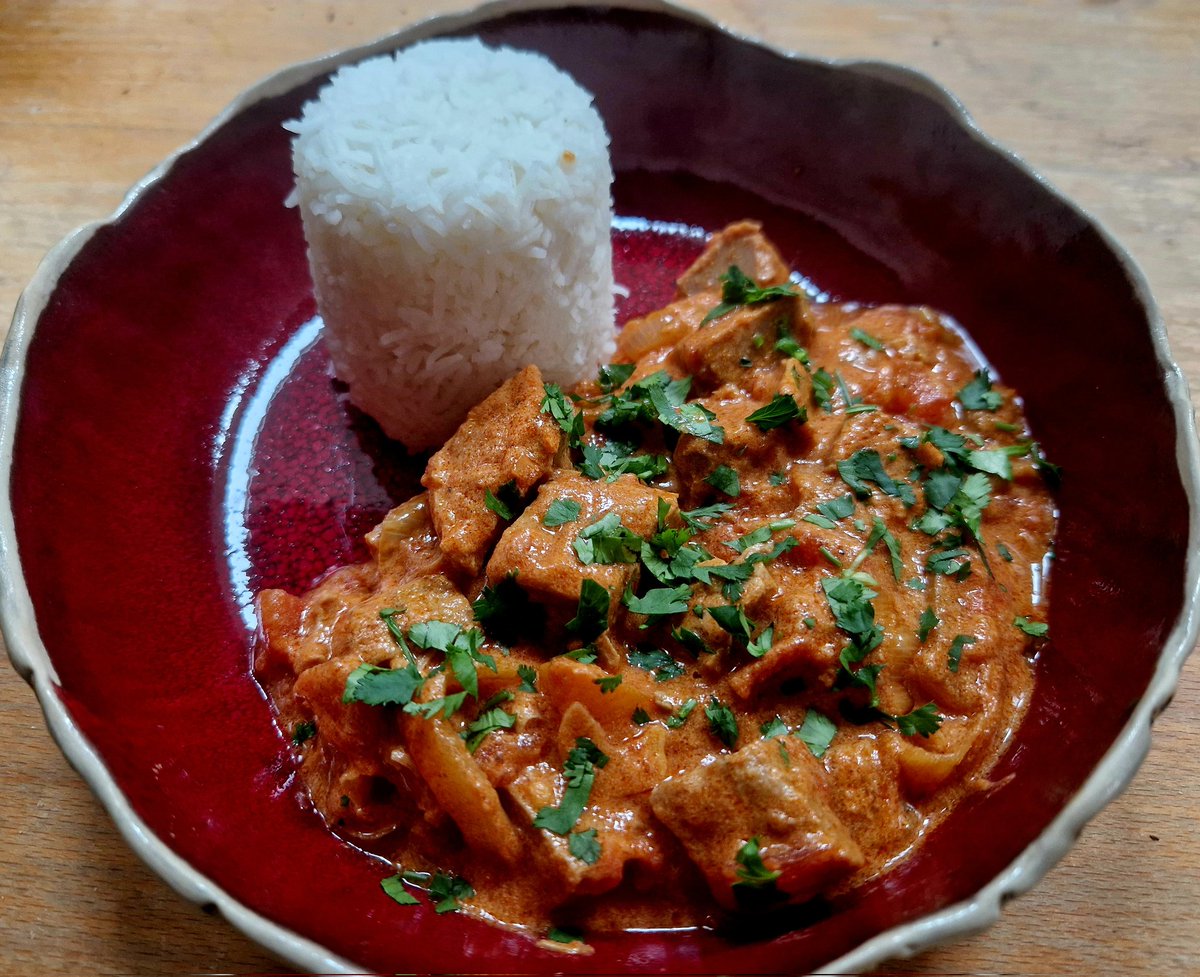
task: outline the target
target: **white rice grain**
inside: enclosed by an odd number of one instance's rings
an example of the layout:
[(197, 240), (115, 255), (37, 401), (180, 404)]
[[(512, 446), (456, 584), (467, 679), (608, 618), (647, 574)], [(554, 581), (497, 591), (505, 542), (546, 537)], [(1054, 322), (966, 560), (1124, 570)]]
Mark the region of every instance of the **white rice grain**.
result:
[(486, 47), (470, 39), (432, 41), (341, 69), (288, 127), (292, 132), (296, 190), (291, 199), (301, 210), (313, 279), (333, 363), (356, 405), (377, 419), (386, 433), (416, 451), (440, 445), (458, 425), (470, 407), (520, 368), (534, 361), (549, 381), (571, 385), (611, 357), (614, 348), (610, 186), (612, 177), (607, 134), (588, 93), (539, 54)]

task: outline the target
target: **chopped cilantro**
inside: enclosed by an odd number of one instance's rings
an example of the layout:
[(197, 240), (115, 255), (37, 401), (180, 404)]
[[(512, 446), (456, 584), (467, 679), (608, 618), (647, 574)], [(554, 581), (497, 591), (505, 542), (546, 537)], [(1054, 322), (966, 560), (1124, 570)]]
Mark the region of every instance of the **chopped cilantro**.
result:
[(746, 645), (748, 653), (755, 658), (761, 658), (771, 649), (773, 642), (773, 625), (768, 625), (760, 631), (758, 635)]
[(735, 639), (743, 643), (750, 641), (753, 626), (746, 616), (743, 610), (737, 605), (726, 605), (708, 608), (708, 613), (718, 625)]
[(606, 394), (610, 393), (615, 389), (624, 385), (632, 375), (635, 369), (635, 364), (609, 364), (600, 367), (598, 381), (602, 391)]
[(576, 616), (567, 623), (566, 628), (573, 635), (586, 644), (592, 641), (607, 629), (610, 600), (610, 596), (606, 588), (589, 578), (582, 580)]
[(568, 436), (569, 442), (572, 447), (578, 446), (581, 442), (584, 431), (583, 414), (576, 411), (559, 386), (552, 383), (544, 383), (544, 397), (539, 410), (549, 415)]
[(926, 643), (929, 633), (941, 622), (931, 607), (927, 607), (922, 613), (919, 620), (917, 633), (918, 641), (922, 644)]
[(642, 597), (636, 597), (627, 589), (622, 602), (632, 612), (646, 615), (651, 618), (680, 614), (687, 611), (691, 588), (687, 583), (674, 587), (665, 587), (648, 590)]
[(816, 619), (810, 616), (808, 616), (802, 619), (802, 623), (810, 630), (816, 627)]
[(576, 931), (564, 928), (556, 927), (552, 927), (547, 933), (547, 939), (553, 942), (564, 944), (578, 943), (583, 942), (582, 934)]
[(641, 707), (636, 707), (631, 716), (632, 723), (639, 726), (643, 726), (651, 721), (649, 714)]
[(381, 887), (386, 894), (397, 903), (401, 905), (420, 905), (420, 900), (407, 890), (403, 875), (398, 874), (381, 880)]
[[(434, 903), (435, 913), (442, 914), (458, 909), (461, 901), (472, 898), (475, 894), (473, 887), (463, 879), (446, 873), (436, 872), (428, 884), (428, 892)], [(410, 882), (417, 873), (404, 873), (404, 877)]]
[(759, 304), (799, 294), (796, 290), (787, 286), (773, 286), (761, 287), (736, 265), (731, 265), (726, 273), (720, 276), (722, 287), (721, 303), (709, 312), (701, 322), (702, 326), (715, 319), (725, 315), (741, 306)]
[(343, 703), (361, 702), (367, 705), (405, 705), (411, 702), (413, 697), (423, 686), (424, 678), (411, 662), (401, 669), (389, 669), (363, 663), (347, 676), (345, 687), (342, 698)]
[(403, 709), (405, 713), (419, 716), (427, 720), (433, 720), (441, 713), (444, 718), (448, 718), (464, 705), (467, 693), (463, 691), (424, 702), (411, 701), (404, 705)]
[(781, 471), (771, 472), (768, 480), (770, 485), (776, 487), (784, 485), (788, 482), (788, 478), (787, 474)]
[(793, 420), (799, 420), (802, 424), (807, 418), (807, 412), (805, 408), (799, 405), (791, 394), (776, 394), (770, 403), (756, 410), (745, 419), (765, 432), (782, 426)]
[(431, 619), (413, 626), (408, 632), (408, 639), (419, 647), (443, 652), (450, 669), (463, 689), (473, 697), (478, 697), (478, 679), (475, 664), (482, 664), (495, 671), (496, 665), (493, 657), (480, 651), (483, 640), (483, 633), (477, 629), (464, 630), (455, 625)]
[(802, 740), (816, 758), (821, 759), (835, 737), (838, 728), (833, 722), (822, 714), (812, 709), (807, 709), (802, 725), (796, 730), (795, 735)]
[(594, 680), (594, 683), (599, 687), (602, 694), (606, 694), (614, 692), (622, 683), (622, 675), (613, 675), (607, 676)]
[(914, 576), (905, 582), (905, 586), (914, 591), (922, 592), (926, 589), (926, 585), (925, 581)]
[(667, 718), (665, 722), (668, 728), (673, 729), (678, 729), (684, 724), (694, 710), (698, 702), (694, 699), (688, 699), (683, 703), (675, 714)]
[(510, 480), (498, 488), (494, 494), (490, 489), (485, 492), (485, 506), (502, 520), (508, 522), (512, 521), (515, 517), (516, 510), (519, 509), (522, 501), (515, 480)]
[(559, 498), (552, 501), (542, 519), (543, 525), (552, 528), (576, 521), (581, 513), (581, 506), (579, 502), (569, 499)]
[(672, 630), (671, 636), (696, 656), (703, 654), (713, 654), (712, 650), (696, 632), (686, 628), (679, 627)]
[(825, 413), (833, 413), (832, 395), (835, 385), (834, 378), (822, 368), (818, 368), (812, 375), (813, 391), (813, 398)]
[(599, 446), (589, 443), (582, 444), (583, 459), (577, 466), (578, 470), (587, 477), (595, 480), (604, 479), (612, 481), (623, 474), (631, 474), (643, 481), (649, 481), (667, 472), (668, 462), (665, 455), (635, 454), (635, 447), (624, 442), (610, 440)]
[(755, 889), (774, 888), (776, 881), (780, 876), (781, 872), (768, 870), (762, 860), (759, 838), (753, 837), (742, 845), (736, 855), (738, 864), (737, 873), (738, 881), (733, 884), (735, 889), (740, 888)]
[(625, 527), (617, 513), (610, 512), (598, 521), (580, 530), (572, 546), (582, 563), (586, 565), (597, 564), (627, 564), (636, 563), (642, 542), (641, 538)]
[(317, 730), (315, 722), (309, 721), (301, 721), (294, 726), (292, 736), (292, 743), (297, 746), (301, 745), (316, 736)]
[(599, 860), (601, 853), (601, 845), (597, 836), (597, 832), (595, 828), (584, 831), (572, 832), (568, 837), (568, 847), (572, 855), (589, 865), (593, 865)]
[(776, 715), (771, 719), (761, 724), (760, 728), (760, 732), (763, 738), (770, 739), (788, 734), (788, 728), (780, 716)]
[(1003, 402), (1003, 396), (997, 391), (993, 390), (989, 372), (985, 369), (976, 372), (973, 380), (957, 393), (957, 399), (967, 410), (981, 410), (994, 411), (1000, 407)]
[(1032, 637), (1046, 637), (1048, 634), (1048, 624), (1041, 622), (1035, 622), (1024, 616), (1018, 616), (1013, 620), (1014, 625), (1024, 633)]
[(709, 721), (710, 731), (726, 746), (732, 750), (736, 748), (739, 733), (737, 718), (731, 709), (713, 697), (705, 708), (705, 714)]
[(568, 834), (577, 822), (589, 799), (596, 775), (596, 770), (605, 766), (609, 758), (587, 737), (578, 737), (564, 764), (563, 771), (565, 786), (562, 798), (558, 806), (542, 808), (534, 818), (533, 825), (561, 836)]
[(703, 479), (703, 481), (729, 497), (737, 497), (740, 493), (740, 482), (738, 472), (728, 466), (721, 464), (712, 473)]
[(1001, 558), (1008, 562), (1012, 562), (1014, 558), (1010, 550), (1002, 543), (996, 543), (996, 549)]
[(686, 670), (684, 666), (663, 649), (633, 650), (629, 652), (628, 657), (629, 663), (633, 666), (653, 673), (658, 682), (665, 682), (683, 675)]
[(511, 729), (515, 724), (515, 717), (498, 706), (482, 712), (476, 720), (471, 723), (461, 735), (465, 740), (469, 752), (474, 753), (483, 740), (492, 732), (504, 729)]
[(711, 529), (716, 520), (732, 509), (731, 503), (718, 502), (703, 507), (688, 511), (680, 511), (680, 515), (684, 522), (693, 532), (700, 533)]
[(850, 334), (851, 337), (862, 344), (879, 351), (883, 351), (885, 348), (882, 342), (862, 329), (856, 327), (851, 329)]
[(948, 667), (951, 672), (957, 673), (963, 649), (967, 646), (977, 643), (977, 638), (973, 636), (958, 634), (953, 639), (948, 652)]
[(529, 693), (537, 693), (537, 688), (536, 684), (538, 675), (537, 670), (534, 666), (521, 664), (517, 666), (517, 673), (521, 681), (517, 691)]
[(878, 451), (871, 449), (861, 449), (848, 459), (838, 462), (837, 466), (840, 477), (856, 496), (861, 499), (870, 498), (871, 492), (868, 482), (876, 484), (885, 494), (901, 499), (906, 505), (911, 505), (916, 501), (910, 485), (895, 482), (884, 469)]
[(938, 714), (935, 703), (929, 703), (901, 716), (885, 716), (885, 721), (889, 719), (895, 723), (901, 734), (907, 736), (920, 735), (926, 738), (939, 730), (944, 719)]
[(960, 547), (948, 550), (934, 553), (929, 556), (926, 562), (926, 568), (928, 572), (941, 575), (954, 576), (961, 580), (970, 574), (970, 561), (968, 551)]

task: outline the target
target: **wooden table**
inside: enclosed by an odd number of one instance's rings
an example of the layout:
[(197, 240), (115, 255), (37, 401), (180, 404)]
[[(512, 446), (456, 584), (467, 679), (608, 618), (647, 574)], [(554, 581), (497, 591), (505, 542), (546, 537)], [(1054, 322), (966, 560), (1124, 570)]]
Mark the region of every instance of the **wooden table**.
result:
[[(1107, 225), (1141, 263), (1162, 307), (1173, 349), (1195, 388), (1200, 380), (1200, 263), (1195, 262), (1200, 205), (1200, 17), (1194, 0), (1050, 0), (1041, 3), (911, 0), (692, 0), (692, 5), (743, 32), (795, 50), (823, 56), (883, 58), (916, 66), (956, 92), (985, 130), (1021, 154)], [(353, 3), (151, 0), (4, 0), (0, 7), (0, 315), (5, 318), (46, 250), (74, 226), (110, 213), (128, 186), (199, 129), (246, 85), (288, 63), (384, 34), (433, 13), (462, 9), (466, 0), (357, 0)], [(0, 674), (0, 972), (17, 974), (279, 972), (280, 964), (227, 926), (179, 899), (128, 851), (106, 815), (48, 737), (32, 693), (11, 670)], [(1200, 657), (1192, 657), (1173, 704), (1156, 724), (1154, 749), (1130, 790), (1097, 818), (1062, 864), (983, 936), (878, 971), (906, 974), (1200, 975)]]

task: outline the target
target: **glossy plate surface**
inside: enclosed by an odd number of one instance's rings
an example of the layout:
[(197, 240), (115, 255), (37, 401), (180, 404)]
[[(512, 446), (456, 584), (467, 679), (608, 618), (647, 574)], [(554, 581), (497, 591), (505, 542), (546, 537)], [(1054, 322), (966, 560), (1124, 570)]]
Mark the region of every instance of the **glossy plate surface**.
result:
[[(321, 342), (297, 212), (283, 207), (291, 182), (288, 134), (282, 129), (336, 62), (299, 67), (268, 83), (131, 198), (118, 217), (51, 257), (19, 313), (5, 361), (13, 523), (5, 529), (5, 630), (15, 662), (38, 688), (55, 733), (144, 856), (192, 898), (213, 899), (235, 922), (305, 969), (459, 972), (799, 972), (841, 957), (854, 968), (987, 923), (1004, 892), (1024, 889), (1064, 850), (1074, 829), (1129, 778), (1144, 752), (1147, 727), (1194, 638), (1195, 568), (1187, 565), (1195, 439), (1138, 273), (1093, 223), (974, 131), (955, 104), (920, 76), (879, 65), (833, 65), (786, 57), (664, 8), (518, 10), (508, 5), (409, 31), (372, 52), (446, 30), (544, 52), (594, 93), (614, 143), (617, 280), (631, 289), (622, 317), (660, 305), (707, 231), (740, 217), (760, 218), (790, 264), (835, 298), (934, 305), (961, 321), (1006, 382), (1019, 389), (1047, 454), (1065, 469), (1048, 647), (1029, 716), (995, 775), (1001, 786), (964, 804), (901, 868), (823, 911), (797, 913), (786, 932), (627, 934), (593, 938), (594, 956), (568, 958), (471, 919), (393, 905), (378, 889), (385, 866), (332, 837), (298, 797), (287, 746), (250, 674), (254, 591), (268, 585), (300, 590), (331, 565), (362, 557), (361, 533), (414, 490), (424, 459), (409, 459), (346, 403)], [(939, 916), (991, 884), (987, 897)]]

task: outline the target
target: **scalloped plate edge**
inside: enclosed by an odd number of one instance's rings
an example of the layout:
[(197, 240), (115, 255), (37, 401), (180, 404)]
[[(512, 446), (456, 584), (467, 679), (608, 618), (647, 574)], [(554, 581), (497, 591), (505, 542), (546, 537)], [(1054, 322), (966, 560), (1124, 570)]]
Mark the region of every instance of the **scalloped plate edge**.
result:
[[(208, 139), (223, 124), (250, 105), (282, 93), (336, 66), (512, 13), (595, 4), (580, 0), (554, 4), (538, 0), (494, 0), (466, 12), (431, 17), (373, 41), (285, 67), (242, 92), (199, 134), (133, 185), (111, 217), (76, 229), (46, 255), (18, 301), (0, 364), (0, 565), (0, 627), (14, 668), (34, 688), (51, 734), (66, 757), (100, 800), (131, 849), (178, 893), (195, 904), (214, 908), (243, 934), (299, 968), (320, 973), (360, 974), (361, 968), (247, 908), (177, 855), (135, 813), (97, 752), (75, 724), (55, 689), (59, 682), (39, 633), (19, 559), (11, 501), (11, 468), (26, 354), (37, 322), (62, 273), (97, 230), (118, 220), (150, 187), (165, 177), (179, 158)], [(856, 974), (893, 957), (910, 957), (933, 946), (978, 933), (998, 921), (1003, 904), (1030, 889), (1065, 855), (1087, 823), (1128, 786), (1149, 750), (1152, 722), (1171, 701), (1184, 663), (1200, 632), (1200, 559), (1196, 558), (1200, 529), (1200, 458), (1194, 414), (1186, 378), (1171, 356), (1164, 323), (1141, 269), (1101, 222), (1074, 203), (1020, 157), (982, 132), (960, 101), (931, 78), (911, 68), (880, 61), (808, 57), (770, 45), (666, 0), (626, 0), (614, 6), (665, 14), (715, 30), (788, 59), (839, 68), (887, 80), (941, 103), (972, 138), (1008, 161), (1095, 227), (1120, 263), (1150, 321), (1152, 338), (1177, 425), (1176, 455), (1190, 510), (1188, 556), (1182, 614), (1163, 646), (1154, 675), (1117, 740), (1066, 807), (1023, 853), (973, 897), (879, 934), (822, 968), (821, 974)]]

